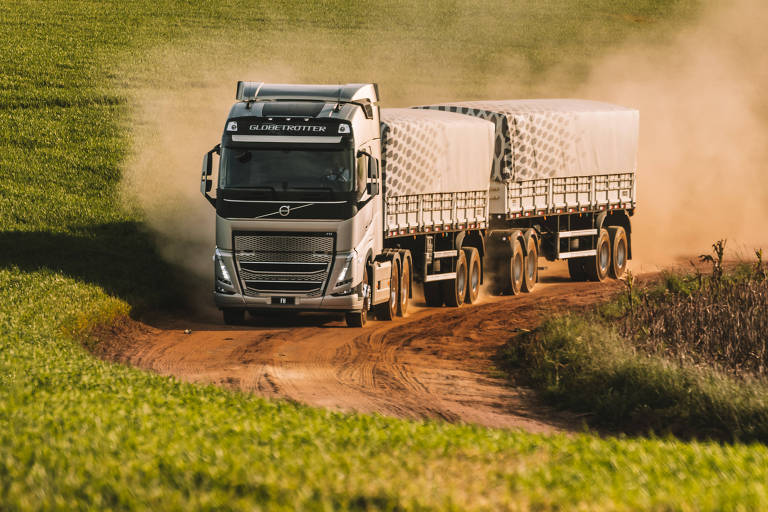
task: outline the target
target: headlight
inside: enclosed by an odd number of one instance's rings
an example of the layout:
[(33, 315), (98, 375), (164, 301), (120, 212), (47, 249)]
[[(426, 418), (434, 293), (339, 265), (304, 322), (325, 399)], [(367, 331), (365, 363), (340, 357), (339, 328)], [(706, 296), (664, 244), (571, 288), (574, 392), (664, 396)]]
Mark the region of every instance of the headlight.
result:
[(344, 264), (343, 268), (338, 276), (336, 286), (341, 286), (351, 281), (351, 277), (347, 281), (347, 275), (355, 258), (356, 253), (353, 252), (347, 255)]
[(218, 248), (215, 251), (214, 256), (216, 276), (217, 279), (225, 284), (231, 285), (232, 283), (230, 275), (226, 267), (223, 262), (221, 253)]

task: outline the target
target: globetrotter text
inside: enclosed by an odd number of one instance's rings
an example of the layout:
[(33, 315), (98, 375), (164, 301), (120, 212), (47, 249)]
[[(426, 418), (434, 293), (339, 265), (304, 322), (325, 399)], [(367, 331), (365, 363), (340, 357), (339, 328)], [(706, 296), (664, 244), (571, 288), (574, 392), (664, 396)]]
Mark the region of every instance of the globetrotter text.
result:
[(269, 124), (256, 124), (248, 126), (251, 131), (292, 131), (315, 132), (326, 132), (326, 126), (310, 125), (291, 125)]

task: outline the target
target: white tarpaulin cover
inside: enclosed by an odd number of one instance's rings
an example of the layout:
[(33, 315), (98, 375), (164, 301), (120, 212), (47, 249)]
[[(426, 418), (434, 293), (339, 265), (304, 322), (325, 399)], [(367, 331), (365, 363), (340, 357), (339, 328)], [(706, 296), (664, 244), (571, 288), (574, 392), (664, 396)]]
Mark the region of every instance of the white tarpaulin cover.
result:
[(431, 109), (461, 113), (489, 120), (495, 124), (495, 149), (491, 178), (497, 181), (519, 181), (531, 179), (636, 172), (639, 120), (639, 111), (616, 105), (588, 100), (566, 99), (470, 101), (417, 107), (417, 109)]
[(494, 125), (489, 121), (448, 112), (399, 108), (381, 109), (382, 168), (385, 176), (386, 197), (443, 192), (455, 192), (488, 190), (489, 184), (488, 176), (493, 161), (494, 147)]

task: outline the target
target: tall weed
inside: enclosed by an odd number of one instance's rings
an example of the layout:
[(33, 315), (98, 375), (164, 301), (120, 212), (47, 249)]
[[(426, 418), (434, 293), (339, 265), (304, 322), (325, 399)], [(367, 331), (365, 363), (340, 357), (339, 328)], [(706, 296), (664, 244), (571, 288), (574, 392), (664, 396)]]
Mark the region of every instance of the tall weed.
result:
[(620, 334), (632, 340), (637, 347), (647, 352), (701, 365), (710, 365), (737, 374), (754, 374), (764, 377), (768, 371), (768, 283), (765, 278), (765, 269), (762, 259), (762, 251), (756, 251), (757, 260), (754, 265), (740, 265), (727, 274), (722, 263), (725, 243), (722, 239), (713, 245), (713, 254), (701, 256), (701, 261), (713, 264), (711, 276), (686, 276), (678, 274), (665, 274), (664, 287), (660, 290), (643, 292), (631, 306), (627, 308), (619, 329)]

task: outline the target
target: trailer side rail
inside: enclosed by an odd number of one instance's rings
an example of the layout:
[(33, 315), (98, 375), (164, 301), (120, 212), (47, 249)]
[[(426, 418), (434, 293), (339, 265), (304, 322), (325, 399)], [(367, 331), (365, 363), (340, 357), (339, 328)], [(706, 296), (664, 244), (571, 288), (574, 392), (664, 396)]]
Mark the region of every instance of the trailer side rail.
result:
[(614, 174), (536, 179), (507, 183), (508, 212), (507, 217), (512, 218), (598, 211), (614, 209), (627, 209), (635, 207), (635, 173), (620, 173)]
[(471, 191), (421, 194), (394, 196), (385, 198), (385, 236), (389, 238), (399, 236), (412, 235), (470, 229), (482, 229), (488, 226), (488, 190), (483, 190)]

